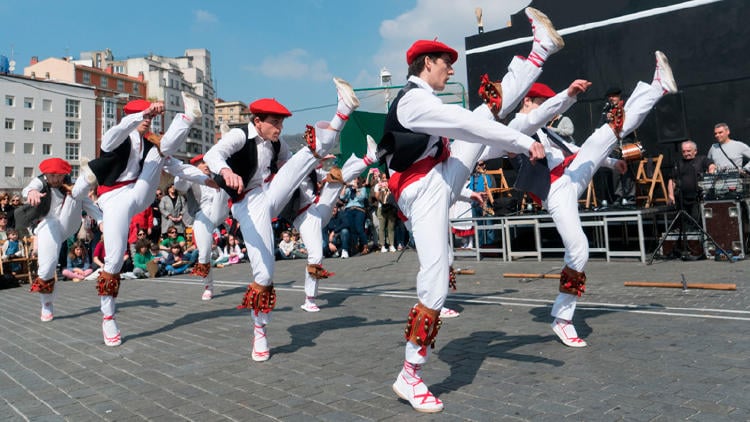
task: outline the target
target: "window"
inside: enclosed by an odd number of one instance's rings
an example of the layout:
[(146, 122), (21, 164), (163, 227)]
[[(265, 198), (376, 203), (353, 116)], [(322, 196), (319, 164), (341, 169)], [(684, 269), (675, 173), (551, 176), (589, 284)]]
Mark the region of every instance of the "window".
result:
[(132, 92), (135, 94), (139, 94), (139, 85), (134, 83), (133, 85)]
[(43, 144), (42, 147), (42, 155), (51, 155), (52, 153), (52, 144)]
[(43, 111), (48, 111), (46, 112), (52, 111), (52, 100), (46, 99), (44, 99), (43, 102)]
[(79, 153), (80, 145), (77, 143), (66, 143), (65, 146), (65, 159), (71, 161), (71, 160), (75, 161), (79, 160)]
[(66, 108), (65, 117), (71, 117), (80, 118), (80, 101), (70, 99), (66, 99)]
[(34, 125), (33, 120), (24, 120), (24, 131), (33, 131), (33, 127)]
[(110, 100), (105, 100), (104, 103), (104, 117), (107, 118), (115, 118), (115, 111), (116, 107), (114, 102)]
[(80, 122), (66, 121), (65, 124), (65, 138), (67, 139), (80, 140)]
[(13, 154), (15, 151), (15, 144), (12, 142), (5, 142), (5, 153), (8, 154)]
[(11, 178), (15, 177), (14, 174), (14, 167), (5, 167), (5, 177)]
[(52, 123), (50, 122), (43, 122), (43, 126), (42, 131), (46, 133), (52, 132), (51, 131)]
[(10, 95), (6, 95), (5, 98), (5, 105), (12, 107), (15, 106), (15, 97)]
[(30, 178), (34, 176), (34, 168), (32, 167), (24, 167), (23, 172), (23, 177), (26, 178)]
[(71, 165), (71, 172), (70, 174), (72, 179), (75, 180), (79, 176), (80, 172), (80, 166), (78, 165)]
[(24, 100), (24, 108), (29, 109), (33, 109), (34, 101), (34, 99), (29, 97), (25, 97)]
[(5, 129), (13, 129), (15, 128), (14, 119), (12, 118), (6, 118), (5, 121)]
[(82, 75), (82, 83), (87, 85), (91, 83), (91, 76), (89, 72), (83, 72)]
[(120, 92), (124, 91), (124, 81), (122, 80), (117, 80), (117, 91), (121, 91)]
[(100, 86), (105, 88), (108, 87), (108, 80), (109, 78), (105, 76), (101, 76), (100, 82)]
[(24, 143), (24, 154), (33, 154), (34, 152), (34, 144), (32, 143)]

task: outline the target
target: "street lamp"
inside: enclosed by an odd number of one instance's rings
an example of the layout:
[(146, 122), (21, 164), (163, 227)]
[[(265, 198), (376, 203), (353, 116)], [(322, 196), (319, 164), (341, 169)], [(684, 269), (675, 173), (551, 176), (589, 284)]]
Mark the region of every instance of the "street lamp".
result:
[(384, 89), (384, 99), (385, 109), (387, 113), (390, 103), (390, 91), (392, 76), (391, 72), (386, 69), (388, 68), (383, 67), (380, 72), (380, 84)]

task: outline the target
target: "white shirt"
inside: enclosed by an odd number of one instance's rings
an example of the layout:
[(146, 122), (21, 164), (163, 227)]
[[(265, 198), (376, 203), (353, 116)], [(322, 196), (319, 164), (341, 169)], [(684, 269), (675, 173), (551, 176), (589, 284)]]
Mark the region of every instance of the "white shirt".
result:
[(414, 83), (419, 87), (410, 90), (400, 99), (396, 113), (399, 123), (405, 128), (417, 133), (422, 133), (430, 135), (428, 147), (419, 160), (435, 154), (437, 144), (442, 137), (486, 144), (501, 145), (509, 152), (518, 153), (527, 153), (533, 144), (534, 140), (493, 120), (487, 119), (464, 108), (457, 105), (443, 103), (435, 94), (429, 84), (417, 76), (410, 76), (408, 80)]
[[(236, 128), (231, 130), (223, 135), (221, 139), (204, 155), (204, 160), (213, 173), (219, 174), (222, 169), (229, 168), (226, 160), (235, 153), (241, 150), (247, 141), (252, 141), (257, 143), (257, 168), (244, 189), (246, 191), (261, 186), (271, 173), (269, 168), (274, 154), (273, 146), (271, 141), (263, 140), (258, 134), (254, 126), (250, 122), (248, 125), (248, 136), (240, 129)], [(281, 144), (278, 159), (278, 167), (290, 159), (292, 155), (287, 144), (282, 139), (278, 139)]]

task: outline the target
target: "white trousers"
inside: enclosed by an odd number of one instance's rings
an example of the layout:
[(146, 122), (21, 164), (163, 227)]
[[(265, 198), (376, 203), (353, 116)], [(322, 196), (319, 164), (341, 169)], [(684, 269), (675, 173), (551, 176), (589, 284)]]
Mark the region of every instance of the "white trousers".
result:
[[(583, 143), (576, 157), (566, 169), (561, 177), (552, 184), (545, 206), (553, 220), (564, 244), (565, 252), (564, 261), (566, 266), (578, 272), (583, 272), (589, 256), (588, 240), (582, 228), (578, 208), (578, 199), (587, 188), (594, 174), (609, 155), (617, 142), (617, 138), (609, 125), (605, 124), (599, 128)], [(624, 107), (625, 115), (622, 136), (627, 135), (638, 127), (663, 94), (662, 89), (640, 81)], [(560, 292), (553, 305), (552, 316), (570, 321), (575, 311), (577, 296)]]
[[(326, 183), (320, 191), (318, 202), (313, 204), (295, 219), (294, 226), (298, 228), (308, 253), (307, 262), (311, 265), (321, 265), (323, 258), (323, 246), (322, 227), (329, 223), (332, 213), (332, 208), (338, 199), (342, 185), (338, 183)], [(364, 171), (367, 166), (362, 159), (352, 154), (342, 168), (342, 176), (344, 183), (348, 183)], [(307, 297), (316, 297), (318, 293), (318, 280), (313, 277), (305, 269), (305, 293)]]
[[(296, 153), (279, 170), (271, 182), (249, 191), (242, 200), (232, 205), (232, 215), (238, 220), (246, 247), (254, 281), (260, 285), (267, 286), (272, 284), (275, 261), (274, 248), (275, 247), (271, 220), (278, 215), (291, 198), (293, 193), (299, 186), (302, 181), (317, 166), (318, 161), (313, 155), (309, 148), (303, 148)], [(321, 157), (332, 149), (338, 136), (337, 132), (330, 129), (324, 129), (328, 122), (318, 122), (316, 129), (318, 153)], [(263, 318), (254, 317), (256, 322), (260, 325), (265, 325)]]
[[(227, 193), (222, 189), (217, 192), (209, 206), (202, 205), (200, 210), (196, 214), (193, 224), (193, 234), (198, 251), (198, 262), (202, 264), (211, 264), (211, 252), (213, 244), (213, 232), (224, 220), (228, 216), (229, 210), (227, 204), (229, 197)], [(213, 272), (209, 270), (208, 276), (202, 280), (205, 286), (212, 286), (213, 282)]]
[[(486, 144), (457, 140), (451, 144), (451, 155), (449, 159), (433, 168), (426, 176), (408, 186), (402, 191), (397, 204), (408, 220), (406, 224), (412, 233), (417, 251), (420, 267), (417, 277), (417, 294), (419, 301), (425, 306), (434, 310), (440, 310), (444, 304), (448, 291), (449, 266), (453, 259), (449, 241), (449, 210), (451, 205), (458, 197)], [(542, 71), (527, 60), (514, 58), (501, 82), (504, 97), (501, 117), (507, 115), (522, 98)], [(428, 360), (429, 348), (426, 356), (421, 356), (418, 352), (420, 347), (413, 343), (406, 342), (405, 358), (409, 363), (422, 364)], [(473, 111), (483, 114), (486, 118), (493, 119), (487, 106), (480, 106)], [(492, 148), (505, 151), (504, 142), (496, 145), (488, 145)]]

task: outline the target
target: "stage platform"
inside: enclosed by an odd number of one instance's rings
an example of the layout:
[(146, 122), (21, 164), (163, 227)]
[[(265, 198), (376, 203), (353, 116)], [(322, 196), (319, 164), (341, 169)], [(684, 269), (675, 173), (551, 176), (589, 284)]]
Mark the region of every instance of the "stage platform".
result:
[[(545, 212), (514, 215), (455, 219), (451, 221), (451, 228), (456, 224), (471, 224), (475, 231), (473, 245), (481, 245), (473, 248), (454, 248), (454, 256), (473, 256), (478, 261), (485, 257), (496, 257), (506, 261), (511, 261), (517, 258), (534, 258), (541, 262), (544, 257), (560, 257), (564, 252), (562, 242), (550, 215)], [(677, 211), (674, 207), (663, 206), (650, 208), (630, 209), (611, 209), (595, 211), (581, 211), (580, 216), (583, 227), (589, 240), (590, 253), (592, 257), (604, 257), (608, 263), (613, 258), (636, 258), (645, 263), (655, 249), (659, 240), (664, 234)], [(495, 241), (491, 244), (480, 244), (483, 232), (495, 231)]]

